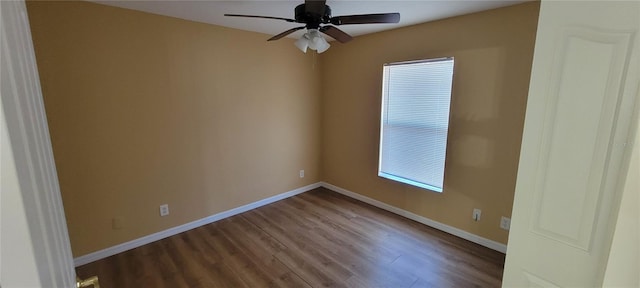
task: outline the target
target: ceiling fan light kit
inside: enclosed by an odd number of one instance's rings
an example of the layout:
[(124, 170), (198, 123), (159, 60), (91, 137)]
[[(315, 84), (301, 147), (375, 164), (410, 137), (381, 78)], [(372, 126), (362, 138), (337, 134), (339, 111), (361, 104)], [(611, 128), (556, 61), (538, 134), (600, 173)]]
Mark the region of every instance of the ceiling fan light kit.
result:
[[(297, 6), (294, 11), (295, 15), (295, 19), (291, 19), (279, 17), (250, 15), (232, 14), (225, 14), (225, 16), (269, 19), (282, 20), (289, 22), (304, 23), (305, 26), (296, 27), (283, 32), (268, 39), (268, 41), (273, 41), (284, 37), (298, 30), (307, 28), (307, 32), (294, 43), (296, 47), (305, 53), (309, 49), (316, 50), (319, 54), (325, 51), (331, 46), (321, 34), (322, 33), (328, 35), (341, 43), (345, 43), (353, 39), (351, 36), (333, 25), (360, 24), (383, 23), (398, 23), (400, 19), (400, 13), (363, 14), (331, 17), (331, 8), (326, 4), (326, 0), (305, 0), (305, 3)], [(333, 24), (329, 25), (320, 26), (321, 24)]]
[(299, 48), (302, 52), (306, 53), (307, 48), (315, 50), (319, 53), (321, 53), (329, 49), (330, 45), (317, 29), (309, 29), (307, 33), (306, 33), (294, 43), (297, 48)]

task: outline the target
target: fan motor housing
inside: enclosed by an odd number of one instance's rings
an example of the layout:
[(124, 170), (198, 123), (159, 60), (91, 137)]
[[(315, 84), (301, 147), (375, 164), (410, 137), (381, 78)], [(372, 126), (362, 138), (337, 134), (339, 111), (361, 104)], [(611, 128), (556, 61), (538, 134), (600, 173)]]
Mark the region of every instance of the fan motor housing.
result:
[(301, 4), (295, 7), (295, 18), (296, 22), (301, 23), (305, 23), (307, 24), (306, 28), (311, 29), (315, 29), (319, 28), (319, 25), (325, 23), (329, 23), (331, 18), (331, 10), (329, 6), (325, 5), (324, 15), (320, 15), (311, 13), (307, 13), (305, 4)]

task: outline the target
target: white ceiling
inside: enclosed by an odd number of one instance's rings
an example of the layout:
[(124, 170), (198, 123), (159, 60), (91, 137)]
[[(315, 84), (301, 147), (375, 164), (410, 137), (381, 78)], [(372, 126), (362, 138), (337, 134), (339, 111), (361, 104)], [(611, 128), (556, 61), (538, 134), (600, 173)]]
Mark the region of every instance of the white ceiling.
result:
[[(226, 17), (222, 14), (243, 14), (294, 18), (294, 8), (299, 4), (303, 4), (303, 0), (293, 1), (256, 0), (248, 1), (189, 1), (185, 0), (165, 1), (151, 1), (129, 0), (120, 1), (98, 0), (93, 0), (93, 2), (157, 14), (244, 30), (274, 35), (294, 27), (300, 26), (300, 23), (290, 23), (278, 20), (248, 18)], [(377, 24), (343, 25), (338, 27), (353, 36), (367, 34), (425, 22), (522, 3), (529, 0), (495, 0), (491, 1), (475, 0), (456, 1), (452, 0), (439, 1), (429, 0), (397, 1), (371, 0), (328, 0), (327, 3), (331, 8), (333, 16), (360, 14), (400, 12), (401, 16), (400, 24)], [(298, 38), (305, 32), (301, 30), (288, 36), (292, 38)]]

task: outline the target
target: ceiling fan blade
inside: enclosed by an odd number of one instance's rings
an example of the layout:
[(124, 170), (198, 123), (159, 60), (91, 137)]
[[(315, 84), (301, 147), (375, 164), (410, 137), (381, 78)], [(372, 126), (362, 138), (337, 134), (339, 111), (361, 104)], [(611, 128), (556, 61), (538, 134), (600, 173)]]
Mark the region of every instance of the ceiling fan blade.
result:
[(319, 30), (323, 33), (327, 34), (341, 43), (344, 43), (349, 41), (353, 38), (348, 34), (341, 30), (333, 26), (328, 25), (320, 28)]
[(400, 20), (400, 13), (383, 13), (381, 14), (371, 14), (353, 15), (349, 15), (332, 17), (330, 23), (335, 25), (358, 24), (384, 23), (398, 23)]
[(305, 11), (307, 14), (311, 14), (323, 16), (325, 12), (326, 0), (305, 0)]
[(255, 18), (272, 19), (279, 20), (283, 20), (289, 22), (296, 22), (296, 20), (292, 19), (284, 18), (280, 17), (262, 16), (250, 15), (232, 14), (224, 14), (224, 16), (236, 17)]
[(270, 38), (266, 41), (272, 41), (277, 40), (286, 36), (298, 30), (306, 28), (304, 27), (306, 26), (302, 26), (300, 27), (296, 27), (285, 31)]

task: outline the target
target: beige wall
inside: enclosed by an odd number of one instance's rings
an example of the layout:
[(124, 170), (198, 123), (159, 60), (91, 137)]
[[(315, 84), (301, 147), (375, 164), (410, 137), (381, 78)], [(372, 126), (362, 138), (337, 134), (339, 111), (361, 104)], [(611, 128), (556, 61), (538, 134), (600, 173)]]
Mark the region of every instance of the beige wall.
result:
[[(28, 2), (28, 8), (52, 142), (74, 255), (79, 256), (115, 245), (316, 182), (320, 180), (320, 133), (319, 72), (312, 56), (299, 53), (290, 39), (266, 43), (267, 35), (236, 30), (83, 2)], [(169, 203), (171, 214), (167, 217), (159, 217), (158, 205)], [(113, 218), (121, 219), (123, 229), (112, 229)], [(305, 168), (306, 178), (300, 179), (297, 172)]]
[[(539, 4), (531, 3), (358, 37), (347, 45), (334, 43), (329, 51), (318, 57), (298, 52), (289, 39), (266, 43), (267, 35), (236, 30), (83, 2), (28, 2), (28, 8), (49, 124), (74, 255), (80, 256), (322, 180), (498, 242), (506, 243), (507, 232), (498, 228), (500, 215), (510, 216)], [(376, 177), (378, 146), (381, 76), (383, 63), (454, 55), (456, 59), (445, 192), (437, 194)], [(471, 208), (483, 208), (482, 221), (475, 223), (471, 220)], [(171, 216), (159, 218), (158, 205), (170, 204)], [(112, 229), (113, 218), (122, 220), (122, 229)], [(307, 171), (304, 180), (298, 177), (299, 168)]]
[[(360, 37), (346, 45), (335, 44), (322, 57), (323, 94), (322, 175), (324, 181), (480, 236), (506, 244), (508, 233), (499, 228), (500, 217), (511, 214), (537, 21), (539, 2), (525, 4), (428, 23)], [(442, 57), (455, 56), (455, 64), (450, 126), (444, 190), (442, 194), (416, 188), (381, 178), (377, 176), (382, 67), (383, 63)], [(473, 207), (482, 209), (482, 221), (474, 222), (471, 217)]]

